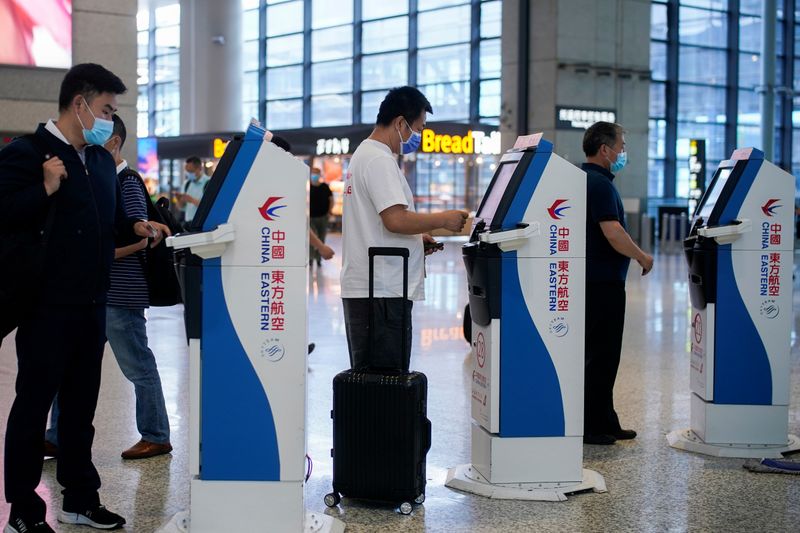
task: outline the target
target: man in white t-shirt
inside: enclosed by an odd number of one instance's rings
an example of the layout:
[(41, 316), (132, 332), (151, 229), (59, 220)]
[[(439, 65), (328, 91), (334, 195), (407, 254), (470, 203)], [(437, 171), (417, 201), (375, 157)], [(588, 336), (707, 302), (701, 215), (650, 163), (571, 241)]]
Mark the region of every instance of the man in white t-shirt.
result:
[[(415, 211), (412, 192), (398, 165), (397, 154), (412, 154), (419, 147), (427, 113), (432, 113), (431, 105), (424, 95), (415, 88), (406, 86), (390, 90), (379, 108), (376, 125), (371, 135), (354, 151), (345, 181), (342, 225), (343, 245), (343, 265), (341, 275), (341, 289), (351, 368), (393, 368), (407, 370), (409, 366), (411, 341), (411, 302), (424, 299), (424, 242), (435, 243), (427, 232), (440, 228), (461, 232), (468, 215), (465, 211), (457, 210), (423, 214)], [(402, 258), (375, 257), (374, 303), (371, 310), (368, 301), (368, 251), (369, 247), (400, 247), (409, 249), (409, 277), (408, 300), (403, 301), (403, 285)], [(369, 344), (368, 326), (370, 313), (374, 316), (374, 350)], [(401, 350), (403, 332), (406, 337), (406, 352)], [(406, 317), (406, 332), (401, 331), (404, 312)]]

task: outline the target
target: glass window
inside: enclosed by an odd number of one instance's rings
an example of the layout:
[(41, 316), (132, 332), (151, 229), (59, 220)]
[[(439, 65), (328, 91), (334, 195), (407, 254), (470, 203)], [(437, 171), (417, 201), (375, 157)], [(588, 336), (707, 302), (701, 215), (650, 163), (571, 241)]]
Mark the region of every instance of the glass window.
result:
[(393, 50), (406, 50), (409, 44), (408, 33), (408, 17), (404, 16), (372, 22), (367, 22), (362, 25), (362, 53), (368, 53), (382, 52)]
[(763, 0), (740, 0), (740, 12), (743, 14), (748, 14), (761, 15), (762, 10)]
[(759, 54), (747, 53), (739, 54), (739, 83), (740, 87), (745, 87), (752, 88), (760, 85), (761, 75), (761, 63)]
[(267, 39), (266, 44), (266, 64), (268, 67), (288, 65), (303, 62), (303, 34), (296, 35)]
[(303, 32), (304, 22), (303, 1), (293, 1), (267, 7), (266, 18), (266, 35), (269, 37), (299, 32)]
[(479, 115), (482, 117), (496, 117), (500, 115), (501, 103), (501, 84), (500, 80), (492, 80), (488, 81), (481, 81), (480, 86)]
[(352, 94), (347, 94), (343, 95), (330, 95), (316, 96), (312, 97), (311, 102), (312, 126), (315, 127), (345, 125), (352, 123)]
[(179, 96), (179, 86), (177, 82), (161, 84), (155, 85), (155, 110), (159, 111), (178, 108), (180, 103)]
[(176, 2), (177, 3), (162, 6), (160, 7), (156, 7), (154, 11), (155, 15), (155, 26), (159, 27), (175, 25), (180, 25), (180, 4)]
[(664, 171), (664, 162), (660, 160), (651, 160), (649, 161), (648, 172), (648, 196), (653, 197), (662, 198), (664, 195), (664, 184), (665, 180)]
[(500, 0), (481, 3), (481, 12), (480, 35), (483, 38), (500, 37), (502, 30), (502, 9)]
[(138, 87), (137, 104), (137, 111), (148, 111), (149, 107), (149, 100), (148, 89), (145, 85), (145, 87)]
[(242, 82), (242, 100), (246, 102), (258, 101), (259, 95), (259, 77), (258, 72), (248, 72), (243, 75)]
[(149, 117), (147, 112), (137, 112), (137, 137), (147, 137), (149, 134)]
[(254, 119), (258, 120), (258, 112), (259, 106), (258, 101), (254, 101), (250, 102), (242, 102), (242, 113), (241, 117), (244, 124), (249, 124), (250, 120)]
[(666, 117), (666, 102), (665, 91), (666, 87), (664, 83), (654, 83), (656, 82), (650, 84), (650, 104), (649, 117)]
[(376, 122), (378, 112), (380, 105), (386, 96), (387, 90), (379, 90), (381, 91), (366, 92), (362, 93), (362, 106), (361, 110), (362, 120), (361, 122), (367, 124), (372, 124)]
[(724, 47), (727, 43), (727, 16), (725, 13), (681, 7), (679, 17), (679, 34), (680, 42), (686, 44), (691, 44)]
[(137, 57), (142, 58), (147, 58), (149, 54), (149, 31), (142, 31), (137, 33)]
[(158, 28), (155, 31), (155, 36), (156, 54), (164, 54), (179, 49), (180, 45), (180, 26), (172, 26), (174, 27)]
[(461, 7), (449, 8), (435, 11), (420, 13), (418, 17), (418, 47), (426, 47), (455, 43), (466, 42), (470, 41), (471, 25), (471, 13), (469, 4)]
[(150, 26), (150, 13), (148, 9), (142, 9), (137, 12), (137, 30), (140, 31), (149, 30)]
[(401, 86), (407, 83), (408, 58), (406, 52), (399, 52), (395, 53), (369, 56), (364, 56), (362, 62), (362, 89), (366, 90)]
[(340, 0), (336, 1), (326, 0), (312, 0), (312, 28), (316, 29), (350, 23), (353, 21), (353, 0)]
[(255, 40), (259, 39), (259, 20), (258, 11), (245, 13), (242, 19), (242, 38), (244, 41)]
[(449, 6), (467, 3), (470, 1), (468, 0), (418, 0), (418, 7), (419, 11), (433, 9), (440, 7)]
[(667, 10), (667, 5), (661, 4), (653, 3), (651, 7), (651, 39), (661, 39), (666, 40), (668, 35)]
[(469, 117), (469, 83), (465, 82), (457, 82), (453, 83), (443, 83), (419, 87), (431, 104), (437, 121), (456, 120), (467, 120)]
[(713, 9), (724, 10), (728, 10), (728, 0), (680, 0), (681, 5), (686, 5)]
[(652, 78), (655, 80), (666, 80), (667, 74), (667, 47), (666, 43), (655, 42), (651, 41), (650, 46), (651, 54), (650, 61), (652, 73)]
[(760, 102), (760, 96), (753, 90), (740, 90), (738, 93), (738, 120), (739, 124), (750, 125), (759, 125), (761, 121)]
[(696, 138), (706, 140), (707, 159), (718, 161), (726, 157), (725, 148), (725, 129), (724, 125), (683, 123), (679, 122), (678, 125), (677, 157), (678, 161), (687, 162), (689, 157), (689, 139)]
[(468, 80), (470, 75), (470, 62), (469, 45), (463, 45), (422, 50), (418, 52), (417, 80), (419, 84), (426, 84), (439, 82)]
[(245, 10), (257, 9), (259, 6), (259, 0), (241, 0), (241, 4), (242, 10), (247, 11)]
[(737, 147), (758, 147), (762, 145), (761, 132), (761, 128), (757, 126), (737, 126)]
[(715, 50), (681, 46), (679, 54), (679, 80), (682, 82), (688, 82), (712, 84), (717, 85), (725, 85), (726, 81), (726, 52), (721, 50)]
[(396, 15), (408, 14), (408, 0), (397, 0), (389, 2), (385, 0), (362, 0), (362, 16), (364, 20), (369, 20), (388, 17)]
[(266, 127), (273, 130), (290, 129), (302, 128), (303, 110), (302, 98), (296, 100), (283, 100), (271, 101), (266, 103)]
[(311, 68), (312, 88), (312, 95), (322, 94), (339, 93), (352, 91), (352, 69), (353, 61), (347, 60), (313, 64)]
[(259, 66), (259, 41), (249, 41), (242, 44), (242, 67), (244, 71), (258, 70)]
[(501, 43), (500, 39), (489, 40), (481, 41), (479, 46), (480, 56), (480, 70), (479, 74), (480, 78), (493, 78), (501, 76)]
[(175, 136), (179, 134), (180, 126), (179, 122), (180, 118), (178, 109), (172, 109), (172, 110), (156, 113), (154, 117), (155, 121), (154, 132), (155, 136)]
[(352, 57), (353, 49), (353, 29), (350, 25), (318, 31), (313, 31), (311, 36), (312, 48), (312, 61), (315, 62)]
[(301, 97), (303, 93), (303, 67), (300, 65), (287, 67), (270, 69), (267, 70), (267, 100)]
[(170, 81), (178, 81), (180, 76), (179, 69), (179, 54), (170, 54), (168, 55), (155, 57), (155, 61), (154, 80), (156, 83)]
[(749, 17), (741, 16), (739, 23), (739, 37), (740, 41), (739, 46), (742, 51), (748, 51), (759, 52), (761, 45), (761, 34), (762, 28), (761, 19), (756, 17)]
[(648, 156), (651, 158), (662, 159), (665, 157), (666, 131), (666, 120), (649, 120), (649, 133)]
[(137, 60), (137, 85), (146, 85), (150, 82), (149, 75), (149, 70), (150, 62), (147, 56), (142, 57)]
[(721, 88), (706, 87), (680, 84), (679, 91), (678, 120), (684, 120), (705, 123), (724, 123), (726, 118), (725, 111), (725, 103), (726, 99), (725, 90)]

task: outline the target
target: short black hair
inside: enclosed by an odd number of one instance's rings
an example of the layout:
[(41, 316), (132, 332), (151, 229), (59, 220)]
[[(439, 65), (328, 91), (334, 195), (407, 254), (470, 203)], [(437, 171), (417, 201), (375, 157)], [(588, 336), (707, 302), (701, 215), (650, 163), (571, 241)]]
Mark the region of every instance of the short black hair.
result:
[(289, 142), (285, 139), (277, 135), (273, 135), (271, 142), (281, 148), (285, 151), (291, 153), (291, 146)]
[(583, 139), (583, 151), (587, 157), (595, 156), (603, 145), (613, 146), (617, 141), (619, 137), (625, 133), (623, 127), (619, 124), (601, 121), (594, 124), (587, 129)]
[(88, 101), (102, 93), (111, 93), (117, 95), (124, 93), (128, 90), (120, 78), (99, 64), (91, 63), (77, 64), (69, 70), (62, 81), (59, 96), (59, 112), (68, 109), (75, 95), (82, 95)]
[(380, 106), (376, 122), (377, 125), (386, 126), (390, 125), (393, 120), (401, 115), (410, 124), (420, 116), (425, 111), (432, 114), (433, 113), (431, 105), (427, 98), (416, 88), (408, 86), (404, 86), (391, 89), (387, 94)]
[(200, 158), (197, 156), (191, 156), (186, 159), (186, 164), (191, 164), (199, 166), (202, 166), (202, 162)]
[(115, 135), (121, 138), (120, 148), (123, 146), (126, 140), (127, 134), (126, 126), (120, 117), (115, 113), (112, 118), (113, 122), (113, 129), (112, 136)]

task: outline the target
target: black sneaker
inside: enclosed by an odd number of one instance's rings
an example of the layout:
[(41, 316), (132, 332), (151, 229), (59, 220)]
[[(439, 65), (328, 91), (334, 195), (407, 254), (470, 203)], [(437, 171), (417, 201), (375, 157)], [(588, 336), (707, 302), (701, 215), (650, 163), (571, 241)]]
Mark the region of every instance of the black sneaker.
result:
[(611, 434), (618, 440), (628, 440), (635, 439), (637, 435), (636, 431), (628, 429), (620, 429)]
[(107, 510), (104, 506), (100, 505), (95, 508), (79, 512), (69, 512), (62, 509), (59, 513), (57, 518), (59, 522), (68, 524), (85, 525), (98, 529), (102, 529), (109, 530), (118, 528), (126, 523), (124, 518), (114, 513)]
[(585, 444), (604, 445), (611, 445), (615, 443), (616, 439), (613, 435), (605, 434), (588, 434), (583, 436), (583, 441)]
[(56, 533), (47, 523), (43, 521), (31, 524), (18, 517), (9, 519), (9, 522), (4, 529), (4, 533)]

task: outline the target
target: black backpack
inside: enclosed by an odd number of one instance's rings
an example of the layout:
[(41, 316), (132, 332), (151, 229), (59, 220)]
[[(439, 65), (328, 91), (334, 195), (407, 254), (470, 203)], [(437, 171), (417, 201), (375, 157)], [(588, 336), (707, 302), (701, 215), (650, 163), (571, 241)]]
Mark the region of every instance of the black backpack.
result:
[[(147, 247), (143, 258), (141, 253), (136, 255), (142, 260), (142, 265), (148, 288), (150, 306), (174, 306), (182, 301), (180, 287), (174, 268), (174, 254), (172, 249), (166, 246), (164, 239), (155, 248)], [(181, 231), (180, 225), (176, 222), (169, 208), (169, 200), (162, 198), (155, 204), (151, 201), (150, 196), (140, 175), (129, 167), (119, 174), (120, 181), (129, 176), (136, 176), (146, 200), (148, 219), (164, 224), (169, 228), (173, 235)]]
[[(4, 232), (0, 234), (0, 342), (19, 325), (21, 317), (31, 311), (39, 295), (39, 282), (44, 270), (47, 246), (52, 231), (57, 205), (57, 197), (51, 200), (43, 228), (39, 230)], [(43, 163), (50, 158), (50, 149), (43, 140), (35, 134), (20, 136), (31, 144)]]

